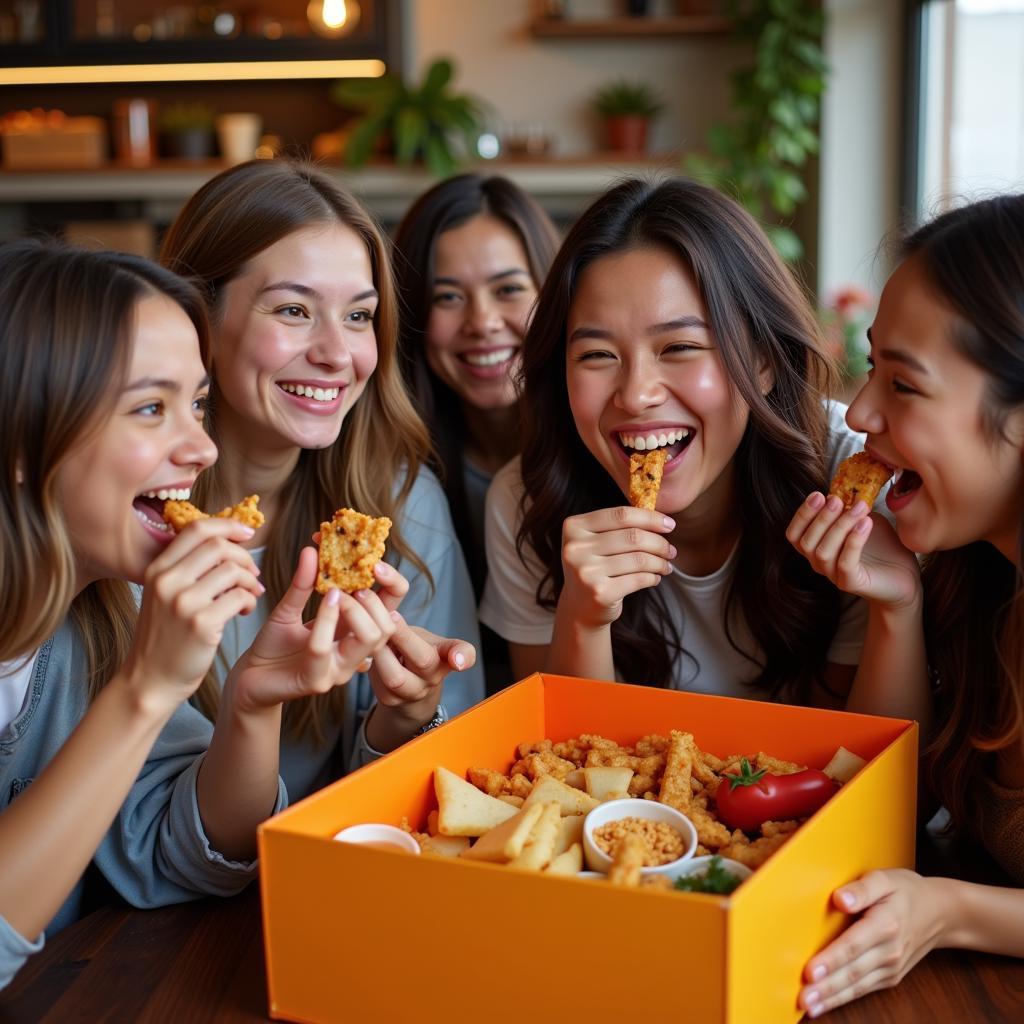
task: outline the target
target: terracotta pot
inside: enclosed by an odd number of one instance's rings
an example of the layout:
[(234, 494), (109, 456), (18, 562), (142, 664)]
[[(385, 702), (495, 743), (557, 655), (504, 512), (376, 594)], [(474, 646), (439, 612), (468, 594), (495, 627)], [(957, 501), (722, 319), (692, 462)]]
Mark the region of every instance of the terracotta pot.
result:
[(617, 152), (642, 153), (646, 152), (649, 119), (638, 115), (617, 115), (605, 118), (606, 134), (606, 143), (609, 150)]

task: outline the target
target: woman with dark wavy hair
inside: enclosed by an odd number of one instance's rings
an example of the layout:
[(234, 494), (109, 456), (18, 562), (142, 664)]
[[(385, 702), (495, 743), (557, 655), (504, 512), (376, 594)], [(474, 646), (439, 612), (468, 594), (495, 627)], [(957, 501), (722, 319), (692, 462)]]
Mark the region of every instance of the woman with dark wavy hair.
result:
[[(842, 706), (860, 654), (864, 609), (814, 572), (785, 541), (785, 526), (807, 490), (825, 486), (837, 462), (861, 446), (843, 421), (843, 407), (823, 403), (831, 371), (809, 303), (755, 221), (734, 202), (709, 188), (683, 179), (654, 183), (631, 179), (596, 200), (571, 230), (544, 284), (523, 351), (525, 442), (522, 458), (499, 473), (488, 497), (487, 541), (490, 574), (480, 618), (509, 640), (516, 676), (535, 669), (737, 696)], [(658, 448), (668, 452), (656, 512), (627, 505), (631, 453)]]
[[(886, 285), (869, 335), (874, 369), (846, 416), (851, 426), (867, 431), (869, 452), (897, 473), (886, 502), (896, 528), (861, 506), (841, 515), (818, 493), (811, 493), (794, 518), (788, 535), (816, 569), (868, 603), (869, 617), (862, 664), (855, 686), (858, 710), (917, 718), (929, 743), (925, 751), (926, 780), (948, 811), (954, 828), (993, 857), (1013, 886), (1024, 883), (1024, 532), (1024, 194), (986, 200), (945, 214), (912, 234), (904, 243), (901, 263)], [(959, 947), (1024, 957), (1024, 897), (1019, 888), (985, 886), (897, 870), (873, 872), (834, 893), (837, 908), (864, 917), (808, 964), (802, 1001), (811, 1016), (898, 981), (932, 948)], [(914, 552), (926, 555), (921, 573)]]

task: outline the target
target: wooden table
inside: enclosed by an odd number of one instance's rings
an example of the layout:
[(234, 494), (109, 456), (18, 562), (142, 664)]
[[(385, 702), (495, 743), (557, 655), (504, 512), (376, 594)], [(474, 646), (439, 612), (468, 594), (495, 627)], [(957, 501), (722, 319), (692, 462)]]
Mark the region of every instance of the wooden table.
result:
[[(58, 934), (37, 957), (30, 959), (9, 988), (0, 993), (0, 1024), (47, 1024), (72, 1020), (94, 1022), (172, 1022), (232, 1024), (268, 1020), (257, 886), (242, 895), (229, 900), (210, 900), (152, 911), (136, 911), (109, 907), (100, 909)], [(833, 1024), (941, 1024), (960, 1021), (1017, 1024), (1024, 1019), (1024, 961), (956, 951), (938, 951), (919, 964), (897, 988), (872, 995), (821, 1018)]]

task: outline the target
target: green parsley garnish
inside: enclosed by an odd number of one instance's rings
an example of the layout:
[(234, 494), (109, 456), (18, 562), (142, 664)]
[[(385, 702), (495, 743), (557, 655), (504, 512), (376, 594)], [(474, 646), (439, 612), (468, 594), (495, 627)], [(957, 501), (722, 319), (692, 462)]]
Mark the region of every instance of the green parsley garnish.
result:
[(707, 872), (678, 877), (673, 884), (675, 889), (685, 891), (727, 895), (734, 891), (739, 885), (741, 880), (722, 865), (720, 856), (714, 855), (708, 864)]

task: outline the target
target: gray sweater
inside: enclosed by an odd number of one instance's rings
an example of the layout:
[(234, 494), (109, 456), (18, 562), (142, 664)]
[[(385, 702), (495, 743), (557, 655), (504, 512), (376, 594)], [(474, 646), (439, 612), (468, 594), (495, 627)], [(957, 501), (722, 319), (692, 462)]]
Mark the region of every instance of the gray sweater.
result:
[[(197, 774), (212, 734), (212, 724), (187, 703), (178, 708), (161, 732), (122, 807), (95, 854), (93, 862), (115, 891), (134, 907), (151, 908), (211, 895), (229, 896), (238, 892), (255, 876), (256, 862), (230, 862), (210, 847), (200, 819), (196, 789)], [(0, 813), (42, 772), (81, 720), (88, 708), (84, 652), (68, 622), (40, 648), (25, 705), (7, 728), (0, 732)], [(29, 942), (0, 915), (0, 988), (5, 987), (30, 954), (42, 948), (44, 935)], [(84, 887), (80, 881), (45, 931), (50, 935), (78, 918)], [(281, 781), (275, 813), (288, 802)]]

